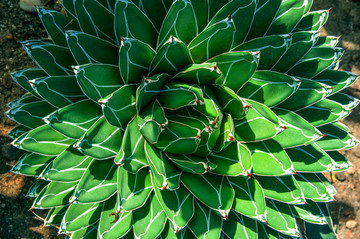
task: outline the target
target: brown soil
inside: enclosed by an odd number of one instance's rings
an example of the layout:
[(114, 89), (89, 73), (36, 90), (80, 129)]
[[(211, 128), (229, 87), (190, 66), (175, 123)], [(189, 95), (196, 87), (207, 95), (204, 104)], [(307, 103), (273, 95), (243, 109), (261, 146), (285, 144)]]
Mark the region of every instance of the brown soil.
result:
[[(16, 124), (4, 116), (3, 112), (7, 110), (6, 104), (22, 95), (24, 91), (10, 80), (9, 73), (26, 68), (35, 66), (22, 48), (19, 42), (26, 39), (38, 39), (46, 35), (36, 14), (26, 13), (18, 7), (18, 1), (8, 0), (0, 0), (0, 106), (0, 239), (17, 238), (32, 238), (36, 239), (45, 238), (57, 238), (57, 228), (42, 227), (42, 222), (27, 209), (31, 207), (31, 200), (25, 197), (27, 191), (33, 180), (32, 178), (12, 174), (8, 172), (15, 163), (20, 153), (8, 144), (11, 140), (5, 134)], [(345, 49), (346, 53), (341, 64), (341, 69), (351, 71), (360, 75), (360, 0), (315, 0), (312, 10), (331, 9), (330, 17), (321, 34), (341, 36), (339, 45)], [(341, 239), (356, 239), (360, 237), (360, 146), (352, 150), (343, 152), (354, 165), (353, 168), (343, 173), (337, 173), (333, 182), (338, 191), (335, 202), (329, 204), (335, 225)], [(358, 107), (344, 122), (355, 136), (360, 140), (360, 107)], [(360, 99), (360, 80), (351, 87), (346, 92)], [(48, 0), (47, 6), (53, 8), (59, 8), (59, 4), (54, 0)], [(353, 220), (358, 223), (349, 223)]]

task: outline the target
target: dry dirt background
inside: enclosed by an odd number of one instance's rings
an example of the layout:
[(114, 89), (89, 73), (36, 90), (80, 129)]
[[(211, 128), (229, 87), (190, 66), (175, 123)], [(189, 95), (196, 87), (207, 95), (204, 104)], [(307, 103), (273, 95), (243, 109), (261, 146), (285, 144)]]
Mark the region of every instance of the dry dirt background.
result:
[[(5, 135), (15, 124), (4, 116), (3, 112), (7, 110), (6, 103), (18, 98), (25, 92), (12, 81), (8, 74), (17, 70), (34, 66), (19, 42), (26, 39), (38, 39), (46, 35), (36, 14), (26, 13), (18, 7), (18, 1), (8, 0), (0, 0), (0, 239), (28, 239), (63, 238), (63, 236), (57, 237), (57, 229), (43, 227), (41, 222), (27, 209), (31, 207), (31, 201), (25, 197), (27, 191), (33, 180), (20, 175), (15, 175), (8, 172), (15, 163), (19, 155), (18, 151), (9, 145), (10, 139)], [(341, 64), (341, 69), (351, 71), (360, 74), (360, 0), (315, 0), (312, 10), (331, 9), (329, 19), (321, 34), (341, 36), (339, 45), (345, 49), (346, 53)], [(360, 239), (360, 147), (343, 153), (353, 162), (354, 167), (347, 172), (335, 174), (334, 185), (337, 189), (336, 201), (329, 204), (335, 225), (339, 233), (339, 239)], [(360, 107), (358, 107), (344, 122), (355, 136), (360, 140)], [(360, 99), (360, 80), (347, 90), (348, 93)], [(59, 9), (59, 4), (54, 0), (47, 0), (47, 7)]]

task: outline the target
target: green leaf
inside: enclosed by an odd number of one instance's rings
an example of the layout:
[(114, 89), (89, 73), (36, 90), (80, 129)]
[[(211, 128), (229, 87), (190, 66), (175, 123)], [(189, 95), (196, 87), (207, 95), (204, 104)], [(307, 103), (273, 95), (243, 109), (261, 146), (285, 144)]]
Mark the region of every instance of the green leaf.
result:
[(285, 148), (290, 148), (303, 145), (307, 145), (318, 140), (322, 137), (322, 133), (317, 129), (305, 120), (295, 113), (289, 111), (276, 108), (277, 109), (272, 109), (275, 114), (279, 117), (282, 126), (283, 126), (284, 130), (273, 138), (278, 142)]
[(157, 187), (154, 187), (156, 197), (161, 205), (167, 217), (171, 222), (175, 232), (179, 231), (186, 226), (194, 214), (194, 198), (192, 195), (184, 186), (180, 185), (178, 189), (172, 191), (168, 190), (161, 190)]
[(324, 172), (329, 171), (333, 168), (333, 163), (331, 159), (326, 152), (321, 149), (317, 144), (310, 144), (310, 145), (298, 147), (290, 148), (286, 149), (286, 152), (290, 158), (294, 166), (295, 172)]
[(90, 64), (82, 66), (78, 67), (75, 67), (75, 72), (78, 83), (86, 96), (96, 102), (112, 93), (122, 86), (123, 82), (121, 78), (118, 66), (113, 65), (95, 64)]
[(320, 48), (312, 48), (294, 67), (287, 72), (287, 74), (291, 75), (310, 79), (317, 75), (328, 68), (335, 63), (340, 60), (344, 52), (342, 48), (322, 47)]
[(238, 142), (232, 142), (228, 147), (217, 153), (211, 153), (208, 158), (213, 163), (218, 166), (211, 172), (219, 175), (234, 176), (247, 176), (251, 171), (252, 165), (250, 152), (247, 147), (242, 144)]
[(21, 149), (28, 151), (34, 152), (42, 155), (55, 156), (59, 155), (60, 153), (74, 143), (75, 140), (71, 139), (56, 131), (51, 128), (47, 125), (44, 125), (32, 130), (16, 139), (11, 143), (15, 146)]
[(250, 100), (246, 100), (248, 109), (245, 117), (241, 120), (234, 120), (235, 130), (235, 138), (241, 142), (253, 142), (271, 138), (275, 136), (279, 132), (280, 128), (280, 123), (279, 119), (274, 112), (273, 112), (266, 106), (262, 104), (255, 101)]
[(36, 128), (42, 125), (44, 125), (42, 118), (47, 115), (55, 111), (57, 109), (56, 108), (52, 106), (45, 101), (35, 101), (37, 102), (33, 102), (22, 104), (19, 106), (11, 109), (6, 112), (6, 116), (15, 121), (18, 123), (30, 128)]
[(272, 35), (274, 36), (269, 36), (255, 39), (247, 41), (233, 49), (233, 51), (260, 51), (260, 59), (259, 64), (257, 68), (259, 70), (267, 70), (272, 68), (272, 67), (285, 52), (289, 49), (291, 42), (291, 35)]
[(52, 156), (48, 156), (40, 155), (34, 153), (28, 152), (26, 152), (20, 157), (15, 165), (11, 170), (11, 172), (30, 176), (39, 176), (50, 162), (50, 161), (54, 159)]
[(304, 108), (322, 100), (323, 99), (331, 93), (331, 88), (328, 86), (318, 82), (311, 80), (305, 79), (301, 79), (300, 87), (298, 88), (296, 92), (278, 106), (278, 107), (289, 110), (294, 111)]
[[(145, 75), (147, 75), (151, 62), (155, 56), (156, 52), (147, 44), (140, 41), (136, 39), (123, 38), (121, 41), (119, 55), (119, 61), (120, 73), (126, 84), (133, 83), (140, 83), (143, 79)], [(141, 54), (137, 53), (141, 52)]]
[[(116, 199), (118, 197), (114, 196), (107, 200), (104, 204), (101, 214), (100, 219), (98, 230), (99, 230), (98, 235), (99, 237), (104, 239), (121, 238), (131, 230), (132, 224), (132, 212), (119, 212), (119, 204)], [(115, 220), (113, 219), (115, 215)]]
[(333, 170), (336, 171), (343, 171), (351, 168), (352, 166), (351, 162), (349, 161), (348, 160), (345, 156), (340, 153), (336, 151), (328, 151), (327, 154), (332, 158), (334, 166)]
[(42, 209), (49, 208), (66, 205), (69, 204), (69, 200), (72, 195), (77, 184), (77, 182), (56, 182), (52, 181), (43, 189), (37, 197), (33, 204), (33, 208)]
[(294, 78), (287, 75), (271, 71), (256, 71), (252, 77), (237, 93), (240, 96), (247, 99), (250, 99), (263, 104), (269, 107), (272, 107), (279, 104), (293, 94), (298, 88), (300, 84), (300, 81)]
[(235, 31), (235, 26), (233, 21), (231, 17), (230, 17), (219, 20), (220, 21), (212, 25), (210, 25), (192, 40), (189, 45), (190, 52), (193, 59), (195, 63), (201, 63), (213, 57), (225, 52), (229, 51), (232, 45)]
[(105, 40), (115, 42), (114, 23), (114, 14), (108, 9), (98, 1), (94, 0), (81, 0), (74, 2), (74, 6), (77, 17), (77, 20), (80, 26), (81, 30), (85, 33), (101, 38)]
[(80, 30), (78, 23), (73, 19), (70, 17), (66, 16), (59, 12), (55, 10), (48, 9), (42, 8), (38, 8), (38, 14), (42, 23), (53, 42), (57, 45), (67, 47), (67, 44), (65, 35), (65, 31), (72, 30)]
[(328, 85), (332, 87), (332, 93), (334, 93), (342, 90), (342, 89), (346, 88), (354, 83), (358, 77), (357, 75), (351, 72), (327, 69), (319, 74), (313, 78), (313, 80)]
[(297, 237), (301, 236), (294, 217), (289, 204), (287, 204), (268, 199), (266, 200), (267, 208), (267, 212), (268, 226), (269, 226), (285, 234)]
[(57, 76), (72, 75), (73, 73), (71, 67), (76, 64), (76, 63), (69, 49), (65, 47), (60, 46), (47, 43), (32, 41), (26, 41), (22, 43), (25, 50), (38, 66), (42, 68), (48, 75), (53, 76)]
[(61, 230), (65, 232), (73, 232), (88, 227), (93, 224), (97, 222), (101, 214), (103, 203), (92, 203), (88, 204), (71, 204), (66, 212), (61, 224)]
[(169, 77), (167, 74), (158, 74), (160, 75), (156, 75), (149, 77), (144, 77), (140, 85), (137, 89), (136, 94), (136, 106), (138, 113), (146, 106), (150, 103), (157, 97), (160, 92), (160, 91), (163, 86), (167, 81)]
[(171, 222), (168, 219), (162, 232), (158, 238), (159, 239), (195, 239), (195, 238), (194, 234), (190, 231), (189, 227), (186, 227), (181, 230), (177, 232), (174, 232)]
[(110, 198), (117, 190), (117, 176), (118, 166), (114, 164), (113, 160), (109, 159), (110, 160), (93, 160), (85, 171), (84, 174), (78, 183), (76, 190), (75, 195), (71, 200), (81, 203), (88, 203), (99, 202), (104, 201)]
[(350, 149), (356, 147), (359, 143), (359, 142), (355, 137), (348, 133), (348, 132), (345, 127), (345, 131), (343, 127), (345, 126), (340, 123), (334, 122), (336, 123), (329, 124), (322, 126), (318, 127), (318, 128), (324, 136), (323, 138), (316, 142), (316, 145), (326, 151), (332, 151), (346, 149)]
[(339, 42), (340, 37), (336, 36), (321, 36), (317, 42), (314, 47), (332, 47), (332, 48), (337, 46)]
[(26, 194), (26, 197), (37, 197), (39, 195), (43, 188), (45, 188), (48, 184), (50, 182), (40, 179), (36, 179), (36, 180), (31, 186)]
[(181, 178), (183, 184), (196, 198), (207, 206), (220, 213), (224, 217), (226, 218), (229, 212), (232, 207), (234, 199), (234, 190), (231, 186), (226, 176), (222, 176), (210, 175), (209, 173), (201, 175), (185, 173), (184, 171)]
[(251, 219), (235, 212), (235, 211), (231, 210), (229, 216), (229, 220), (224, 221), (223, 227), (223, 231), (227, 236), (229, 238), (247, 238), (245, 239), (257, 238), (257, 234), (256, 233), (257, 229), (256, 220)]
[(68, 206), (62, 206), (64, 207), (59, 207), (51, 208), (48, 213), (44, 221), (44, 222), (46, 226), (51, 226), (49, 225), (55, 226), (53, 225), (59, 226), (61, 222), (64, 215), (68, 208)]
[(298, 173), (298, 174), (294, 176), (300, 186), (300, 187), (304, 194), (305, 198), (310, 199), (317, 202), (325, 202), (332, 201), (335, 194), (335, 189), (321, 173), (316, 173), (318, 174), (312, 173)]
[(135, 104), (136, 96), (136, 86), (130, 85), (124, 85), (114, 92), (105, 98), (98, 100), (102, 107), (104, 116), (110, 124), (123, 130), (125, 129), (127, 124), (136, 114), (136, 108)]
[(235, 128), (233, 119), (231, 115), (232, 114), (225, 114), (221, 124), (220, 133), (215, 146), (213, 150), (216, 153), (221, 151), (230, 145), (233, 140), (235, 140), (234, 136), (235, 134)]
[(10, 130), (7, 135), (9, 135), (7, 136), (14, 140), (15, 139), (19, 137), (23, 134), (24, 134), (30, 130), (30, 128), (20, 125), (19, 125), (15, 127)]
[[(67, 31), (66, 36), (68, 45), (78, 65), (81, 65), (91, 63), (96, 63), (111, 64), (115, 65), (118, 64), (118, 47), (113, 43), (94, 36), (90, 35), (86, 33), (73, 31)], [(97, 45), (96, 50), (94, 49), (94, 45)]]
[(229, 177), (231, 185), (235, 191), (235, 197), (234, 201), (233, 210), (246, 216), (260, 221), (266, 221), (266, 208), (265, 201), (264, 192), (259, 183), (255, 178), (251, 177), (245, 178), (247, 177)]
[(265, 197), (282, 202), (289, 204), (302, 204), (307, 203), (302, 192), (294, 177), (290, 175), (291, 176), (275, 177), (266, 177), (256, 176), (256, 178), (259, 183), (264, 191)]
[(122, 37), (137, 39), (148, 44), (155, 49), (156, 45), (157, 35), (157, 30), (146, 14), (139, 9), (132, 1), (124, 0), (117, 1), (115, 11), (115, 33), (119, 43)]
[(326, 22), (328, 18), (329, 14), (329, 10), (320, 10), (322, 11), (317, 11), (309, 12), (303, 16), (299, 23), (298, 23), (293, 31), (319, 31), (323, 26)]
[[(149, 75), (159, 74), (164, 73), (172, 75), (177, 73), (181, 69), (187, 65), (194, 63), (191, 57), (190, 51), (186, 44), (180, 40), (172, 36), (159, 48), (157, 52), (150, 65)], [(183, 1), (189, 1), (187, 0), (179, 0), (176, 2)]]
[(171, 162), (162, 151), (159, 150), (149, 143), (145, 141), (145, 152), (148, 163), (149, 163), (153, 178), (152, 182), (154, 187), (160, 188), (164, 190), (168, 189), (171, 190), (177, 190), (180, 186), (180, 177), (181, 173)]
[(216, 79), (220, 77), (221, 73), (216, 64), (217, 63), (204, 63), (200, 64), (196, 64), (188, 65), (190, 66), (184, 68), (175, 75), (171, 80), (175, 80), (176, 81), (180, 80), (186, 82), (194, 83), (199, 85), (211, 83), (214, 83)]
[(327, 98), (329, 99), (338, 103), (339, 103), (345, 107), (343, 108), (349, 109), (351, 110), (355, 108), (359, 105), (360, 101), (360, 100), (349, 95), (339, 92), (337, 93), (332, 95)]
[(120, 202), (120, 208), (126, 211), (131, 211), (141, 207), (145, 204), (149, 197), (153, 189), (153, 184), (152, 186), (149, 170), (148, 168), (141, 169), (135, 174), (131, 173), (124, 169), (120, 168), (118, 172), (118, 191)]
[[(30, 83), (34, 90), (44, 99), (53, 106), (62, 108), (68, 105), (76, 102), (85, 98), (84, 94), (78, 85), (75, 76), (54, 76), (52, 77), (47, 77), (35, 79), (30, 81)], [(72, 86), (70, 87), (63, 87), (65, 86)]]
[(92, 225), (89, 225), (91, 226), (79, 230), (72, 233), (71, 235), (71, 239), (90, 239), (96, 237), (98, 233), (98, 225), (96, 224)]
[(145, 205), (138, 209), (133, 212), (133, 219), (134, 223), (133, 224), (134, 236), (139, 239), (146, 238), (156, 238), (163, 230), (165, 226), (166, 222), (166, 216), (160, 204), (153, 194), (147, 201)]
[(206, 157), (201, 157), (190, 154), (189, 155), (175, 154), (166, 153), (166, 156), (170, 159), (172, 163), (174, 163), (176, 167), (185, 172), (196, 174), (203, 174), (207, 172), (212, 170), (218, 166), (211, 162), (210, 162), (208, 158)]
[(257, 0), (245, 0), (247, 1), (240, 0), (230, 1), (219, 10), (209, 23), (208, 26), (210, 26), (225, 19), (230, 15), (233, 22), (236, 30), (234, 33), (234, 40), (232, 44), (232, 48), (233, 47), (237, 46), (243, 42), (247, 34), (252, 23), (253, 17), (255, 13), (255, 9), (257, 4)]
[(196, 236), (196, 238), (203, 239), (219, 238), (220, 236), (221, 231), (223, 223), (223, 220), (217, 215), (215, 211), (210, 208), (209, 208), (197, 200), (195, 200), (194, 209), (195, 211), (193, 216), (188, 225), (188, 227)]
[(157, 50), (161, 46), (172, 36), (187, 44), (198, 34), (198, 30), (195, 13), (193, 9), (192, 4), (189, 0), (175, 0), (171, 6), (162, 24), (159, 34), (157, 44)]
[(37, 79), (39, 78), (46, 77), (47, 75), (47, 73), (41, 69), (31, 68), (28, 69), (19, 71), (18, 71), (11, 74), (12, 79), (19, 85), (27, 91), (31, 93), (33, 95), (38, 98), (41, 98), (38, 94), (33, 88), (29, 82), (31, 80)]
[(58, 156), (56, 157), (52, 163), (52, 166), (41, 176), (45, 179), (53, 181), (67, 182), (71, 182), (80, 180), (83, 175), (85, 171), (93, 160), (91, 157), (82, 154), (71, 146), (68, 148)]
[(120, 149), (120, 143), (122, 139), (122, 133), (119, 128), (117, 128), (111, 125), (106, 121), (105, 117), (100, 117), (89, 129), (84, 135), (84, 136), (77, 141), (74, 147), (84, 154), (95, 158), (102, 159), (106, 159), (115, 156)]
[(321, 225), (310, 223), (305, 222), (305, 230), (306, 234), (309, 239), (334, 239), (338, 238), (338, 237), (333, 230), (329, 225)]
[[(246, 144), (252, 154), (252, 162), (253, 166), (252, 170), (254, 174), (258, 175), (267, 176), (274, 176), (291, 175), (294, 171), (292, 163), (290, 159), (279, 143), (274, 140), (270, 139), (265, 141), (254, 143), (250, 143)], [(265, 164), (268, 167), (264, 167)]]
[(65, 10), (67, 15), (72, 18), (75, 19), (76, 19), (76, 14), (74, 5), (74, 1), (72, 0), (63, 0), (62, 2), (62, 6), (63, 6)]
[(83, 100), (60, 109), (52, 114), (44, 118), (44, 121), (52, 128), (68, 137), (72, 138), (77, 139), (81, 138), (87, 131), (98, 119), (101, 115), (101, 110), (99, 106), (90, 100)]
[(259, 56), (257, 53), (247, 52), (228, 52), (230, 53), (225, 53), (215, 57), (207, 61), (211, 63), (216, 63), (216, 65), (222, 74), (222, 76), (216, 80), (216, 84), (227, 86), (235, 92), (237, 92), (251, 77), (254, 73), (258, 65), (259, 60)]
[(296, 216), (302, 219), (307, 222), (319, 224), (327, 224), (327, 223), (326, 219), (321, 210), (317, 204), (317, 203), (311, 200), (307, 200), (307, 203), (303, 205), (293, 205), (291, 206), (293, 214)]
[(142, 168), (148, 166), (145, 154), (144, 144), (145, 142), (135, 119), (133, 119), (128, 125), (125, 131), (122, 142), (120, 150), (115, 159), (115, 163), (122, 166), (125, 169), (130, 172), (136, 173)]

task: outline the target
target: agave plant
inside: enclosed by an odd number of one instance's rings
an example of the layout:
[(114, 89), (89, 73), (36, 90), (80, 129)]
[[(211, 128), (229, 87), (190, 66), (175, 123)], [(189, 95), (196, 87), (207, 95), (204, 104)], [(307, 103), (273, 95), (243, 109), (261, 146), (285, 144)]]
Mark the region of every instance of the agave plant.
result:
[(39, 67), (12, 73), (13, 79), (29, 93), (10, 103), (7, 115), (20, 124), (8, 134), (14, 139), (12, 144), (25, 152), (13, 168), (13, 172), (38, 177), (27, 195), (35, 198), (32, 209), (49, 209), (45, 221), (45, 225), (53, 225), (72, 238), (258, 238), (286, 238), (303, 237), (304, 230), (308, 238), (325, 236), (334, 237), (331, 219), (325, 203), (333, 200), (336, 191), (322, 173), (347, 170), (352, 165), (338, 150), (352, 148), (359, 143), (340, 122), (360, 101), (340, 92), (358, 78), (354, 73), (336, 70), (344, 51), (337, 46), (338, 37), (319, 36), (319, 30), (326, 22), (329, 11), (310, 11), (312, 1), (308, 0), (91, 0), (62, 0), (66, 15), (53, 10), (41, 8), (37, 11), (50, 38), (22, 42), (26, 51)]

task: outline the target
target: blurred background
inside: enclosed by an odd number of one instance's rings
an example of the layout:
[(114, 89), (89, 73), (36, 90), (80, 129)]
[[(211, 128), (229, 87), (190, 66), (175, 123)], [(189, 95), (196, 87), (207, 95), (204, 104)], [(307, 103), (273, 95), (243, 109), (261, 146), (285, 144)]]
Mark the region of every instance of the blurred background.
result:
[[(6, 135), (9, 130), (17, 124), (5, 117), (4, 113), (7, 109), (7, 103), (19, 97), (25, 92), (13, 82), (9, 74), (18, 70), (35, 66), (23, 49), (20, 42), (24, 40), (44, 38), (46, 34), (34, 10), (34, 5), (38, 4), (61, 11), (61, 4), (56, 0), (0, 0), (0, 239), (27, 239), (64, 238), (64, 236), (57, 236), (57, 228), (42, 227), (42, 222), (29, 209), (32, 204), (31, 200), (25, 197), (27, 191), (34, 179), (10, 173), (8, 172), (15, 163), (20, 154), (16, 149), (9, 145), (11, 141)], [(345, 54), (340, 65), (340, 69), (353, 72), (360, 75), (360, 0), (314, 0), (312, 10), (331, 9), (328, 21), (321, 33), (323, 35), (341, 36), (339, 46), (345, 49)], [(360, 146), (350, 151), (341, 152), (354, 164), (353, 168), (345, 172), (336, 174), (331, 179), (330, 175), (326, 175), (337, 189), (336, 201), (329, 204), (336, 229), (341, 239), (360, 239)], [(360, 106), (342, 122), (350, 128), (353, 135), (360, 140)], [(360, 79), (356, 83), (346, 90), (347, 93), (360, 99)]]

